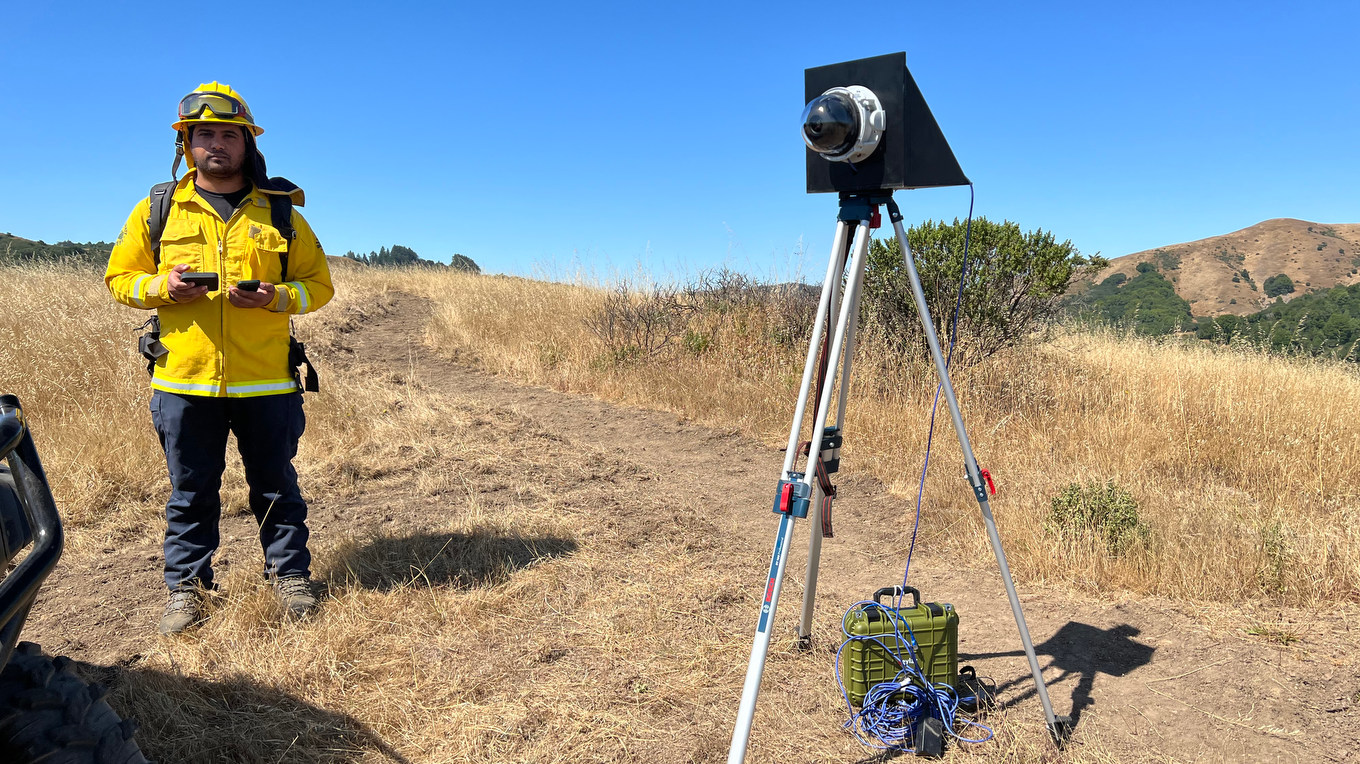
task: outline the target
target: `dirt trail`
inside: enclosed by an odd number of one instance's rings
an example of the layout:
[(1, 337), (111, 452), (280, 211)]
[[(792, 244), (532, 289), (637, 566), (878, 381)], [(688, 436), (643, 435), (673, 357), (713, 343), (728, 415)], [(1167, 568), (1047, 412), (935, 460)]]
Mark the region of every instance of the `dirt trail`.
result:
[[(1241, 628), (1250, 618), (1148, 599), (1087, 597), (1021, 584), (1021, 597), (1057, 713), (1077, 716), (1075, 746), (1094, 733), (1123, 760), (1218, 761), (1360, 761), (1360, 687), (1354, 654), (1360, 640), (1353, 617), (1298, 613), (1300, 640), (1286, 646), (1248, 635)], [(680, 512), (700, 512), (718, 529), (712, 542), (734, 560), (768, 560), (776, 522), (768, 508), (782, 455), (738, 434), (677, 421), (676, 415), (611, 404), (588, 397), (521, 385), (444, 359), (421, 344), (429, 304), (403, 295), (393, 312), (372, 322), (354, 336), (356, 355), (405, 369), (429, 389), (515, 411), (570, 443), (617, 452), (658, 476), (646, 490), (673, 497)], [(93, 662), (125, 665), (148, 647), (161, 602), (159, 548), (145, 543), (92, 559), (68, 562), (45, 590), (26, 635), (52, 651)], [(952, 602), (961, 614), (960, 658), (1000, 684), (1002, 703), (1013, 706), (1006, 723), (1040, 725), (1042, 716), (999, 576), (991, 559), (964, 568), (935, 551), (917, 552), (911, 580), (929, 599)], [(890, 523), (909, 508), (874, 481), (854, 476), (842, 480), (835, 538), (824, 543), (814, 637), (820, 650), (834, 650), (837, 623), (846, 606), (900, 579), (903, 530)], [(806, 525), (799, 526), (777, 617), (777, 640), (790, 634), (797, 619), (806, 554)], [(225, 557), (258, 555), (248, 516), (224, 520)], [(313, 502), (313, 525), (320, 528), (348, 514), (346, 504), (322, 498)], [(742, 570), (753, 593), (762, 589), (766, 561)], [(766, 669), (765, 684), (789, 680), (774, 662)], [(736, 707), (736, 696), (713, 701)], [(418, 516), (398, 514), (398, 523)]]

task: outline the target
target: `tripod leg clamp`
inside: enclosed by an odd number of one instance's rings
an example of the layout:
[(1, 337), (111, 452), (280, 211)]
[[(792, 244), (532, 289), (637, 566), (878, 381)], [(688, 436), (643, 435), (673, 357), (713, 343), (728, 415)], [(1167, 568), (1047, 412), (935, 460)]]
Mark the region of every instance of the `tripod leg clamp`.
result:
[(834, 474), (838, 472), (843, 442), (843, 436), (837, 427), (826, 427), (824, 431), (821, 447), (820, 457), (826, 474)]
[(787, 514), (797, 518), (806, 518), (809, 512), (811, 490), (810, 486), (802, 482), (803, 475), (799, 473), (790, 473), (790, 479), (779, 481), (773, 508), (774, 514)]
[(1075, 725), (1071, 716), (1055, 716), (1054, 721), (1048, 724), (1049, 732), (1057, 747), (1061, 749), (1070, 737)]

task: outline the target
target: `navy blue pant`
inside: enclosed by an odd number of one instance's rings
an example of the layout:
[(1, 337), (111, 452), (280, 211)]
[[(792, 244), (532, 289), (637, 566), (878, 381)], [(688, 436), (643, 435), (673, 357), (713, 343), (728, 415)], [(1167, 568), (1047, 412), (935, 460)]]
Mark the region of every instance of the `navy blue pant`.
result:
[(246, 398), (217, 398), (174, 394), (154, 390), (150, 406), (154, 425), (166, 456), (173, 489), (166, 507), (165, 580), (170, 590), (196, 585), (213, 587), (212, 558), (219, 545), (220, 491), (229, 431), (235, 434), (249, 490), (249, 505), (259, 525), (266, 576), (309, 575), (307, 507), (301, 496), (292, 462), (305, 426), (301, 392)]

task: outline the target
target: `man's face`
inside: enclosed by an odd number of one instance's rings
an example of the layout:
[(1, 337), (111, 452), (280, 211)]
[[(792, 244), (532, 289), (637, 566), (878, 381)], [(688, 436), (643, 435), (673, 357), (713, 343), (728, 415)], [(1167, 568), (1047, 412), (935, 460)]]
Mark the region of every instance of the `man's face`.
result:
[(246, 144), (241, 128), (235, 125), (212, 123), (202, 123), (194, 126), (191, 131), (190, 148), (195, 165), (200, 172), (216, 178), (230, 178), (241, 174), (246, 152)]

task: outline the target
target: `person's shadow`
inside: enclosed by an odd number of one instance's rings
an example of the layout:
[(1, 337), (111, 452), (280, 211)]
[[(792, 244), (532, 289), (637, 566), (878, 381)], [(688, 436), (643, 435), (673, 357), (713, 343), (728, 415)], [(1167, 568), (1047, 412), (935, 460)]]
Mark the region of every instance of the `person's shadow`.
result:
[[(1059, 668), (1062, 673), (1045, 683), (1051, 687), (1074, 673), (1080, 676), (1072, 694), (1071, 727), (1075, 728), (1084, 709), (1095, 704), (1091, 694), (1096, 675), (1123, 676), (1150, 662), (1155, 648), (1133, 640), (1141, 631), (1131, 625), (1123, 624), (1105, 629), (1073, 621), (1064, 625), (1049, 639), (1035, 646), (1036, 654), (1052, 658), (1044, 668)], [(960, 654), (959, 661), (1008, 656), (1024, 656), (1023, 649), (1008, 652)], [(1033, 681), (1029, 673), (1005, 681), (995, 688), (998, 693), (1015, 685)], [(1034, 695), (1037, 691), (1032, 687), (1003, 703), (1003, 708), (1012, 706)]]

